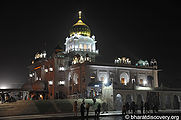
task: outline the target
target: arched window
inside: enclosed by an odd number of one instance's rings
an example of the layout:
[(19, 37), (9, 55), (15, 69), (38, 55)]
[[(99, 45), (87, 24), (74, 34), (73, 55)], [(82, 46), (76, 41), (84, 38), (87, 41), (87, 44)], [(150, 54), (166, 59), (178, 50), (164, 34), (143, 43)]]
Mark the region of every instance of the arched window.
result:
[(78, 74), (74, 73), (73, 79), (74, 83), (74, 84), (78, 84)]
[(146, 74), (139, 74), (138, 77), (138, 84), (141, 86), (148, 86), (148, 82)]
[(129, 81), (129, 75), (126, 73), (124, 72), (120, 74), (120, 83), (124, 85), (128, 85), (127, 84)]
[(105, 85), (103, 86), (110, 86), (112, 84), (112, 80), (111, 82), (110, 80), (107, 73), (100, 73), (99, 77), (99, 81), (103, 81), (101, 82)]
[(89, 43), (88, 48), (88, 50), (91, 51), (91, 45)]
[(84, 44), (84, 51), (87, 50), (87, 46), (88, 45)]
[(82, 49), (83, 48), (82, 44), (79, 44), (79, 49)]
[(151, 75), (147, 76), (147, 80), (148, 82), (147, 86), (150, 86), (151, 88), (152, 84), (153, 80), (154, 80), (153, 76), (149, 76)]

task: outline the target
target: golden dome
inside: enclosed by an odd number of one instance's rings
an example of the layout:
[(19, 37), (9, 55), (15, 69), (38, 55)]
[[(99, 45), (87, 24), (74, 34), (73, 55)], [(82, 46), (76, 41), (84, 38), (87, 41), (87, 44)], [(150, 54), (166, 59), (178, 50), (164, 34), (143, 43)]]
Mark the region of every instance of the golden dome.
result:
[(72, 27), (70, 31), (70, 36), (73, 36), (74, 34), (86, 36), (90, 36), (91, 34), (90, 28), (81, 20), (81, 11), (79, 11), (79, 21), (78, 19), (77, 23), (75, 23)]
[(83, 22), (82, 20), (78, 20), (77, 23), (76, 22), (73, 26), (79, 25), (83, 25), (88, 26), (84, 23)]

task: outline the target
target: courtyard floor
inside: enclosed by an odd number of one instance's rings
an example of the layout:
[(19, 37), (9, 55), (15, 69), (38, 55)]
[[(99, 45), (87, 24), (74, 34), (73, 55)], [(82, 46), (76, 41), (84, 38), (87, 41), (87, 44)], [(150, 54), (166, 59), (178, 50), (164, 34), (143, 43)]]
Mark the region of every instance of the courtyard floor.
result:
[[(76, 116), (75, 118), (73, 113), (57, 113), (55, 114), (42, 114), (30, 115), (26, 115), (10, 116), (0, 117), (0, 120), (28, 120), (33, 119), (37, 120), (39, 119), (44, 120), (48, 119), (52, 120), (61, 119), (59, 118), (66, 120), (80, 119), (80, 114), (79, 112), (77, 118)], [(100, 114), (100, 120), (107, 120), (111, 118), (111, 119), (120, 120), (122, 118), (122, 114), (121, 111), (108, 111), (108, 113)], [(153, 114), (152, 112), (149, 114), (154, 115), (179, 115), (180, 117), (181, 113), (181, 110), (158, 110), (160, 111), (156, 114)], [(93, 120), (94, 118), (94, 112), (90, 112), (89, 115), (89, 120)], [(141, 115), (139, 110), (138, 113), (135, 115)]]

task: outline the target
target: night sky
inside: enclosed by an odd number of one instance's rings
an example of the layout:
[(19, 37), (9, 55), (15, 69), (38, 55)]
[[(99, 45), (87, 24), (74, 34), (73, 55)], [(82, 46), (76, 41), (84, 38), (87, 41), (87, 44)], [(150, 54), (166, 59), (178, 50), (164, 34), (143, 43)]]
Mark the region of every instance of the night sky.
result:
[(74, 2), (69, 1), (68, 3), (58, 1), (56, 2), (48, 1), (50, 2), (41, 1), (17, 2), (1, 1), (0, 8), (0, 56), (1, 54), (0, 63), (0, 85), (7, 84), (14, 87), (27, 81), (28, 71), (27, 66), (30, 65), (36, 52), (43, 49), (46, 43), (46, 49), (49, 56), (57, 44), (61, 44), (62, 47), (64, 47), (65, 38), (69, 36), (69, 31), (71, 27), (78, 19), (78, 11), (82, 10), (82, 20), (90, 27), (92, 34), (96, 36), (97, 44), (100, 54), (98, 62), (113, 63), (115, 58), (125, 56), (130, 58), (134, 62), (139, 59), (146, 60), (153, 58), (157, 59), (158, 65), (160, 70), (159, 75), (159, 84), (161, 83), (166, 86), (181, 88), (181, 46), (180, 39), (181, 41), (181, 8), (179, 3), (165, 1), (161, 2), (155, 1), (131, 1), (133, 2), (123, 1), (114, 2), (106, 1), (98, 2), (92, 1), (86, 2), (73, 0)]

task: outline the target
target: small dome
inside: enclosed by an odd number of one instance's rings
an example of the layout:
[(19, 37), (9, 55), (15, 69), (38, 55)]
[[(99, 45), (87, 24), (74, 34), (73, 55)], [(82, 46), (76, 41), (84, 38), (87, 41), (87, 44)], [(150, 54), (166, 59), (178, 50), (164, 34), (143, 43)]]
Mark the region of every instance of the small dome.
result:
[(79, 11), (79, 21), (78, 19), (77, 23), (75, 23), (72, 27), (70, 31), (70, 36), (73, 36), (74, 34), (86, 36), (90, 36), (91, 35), (91, 31), (89, 27), (81, 20), (81, 11)]

